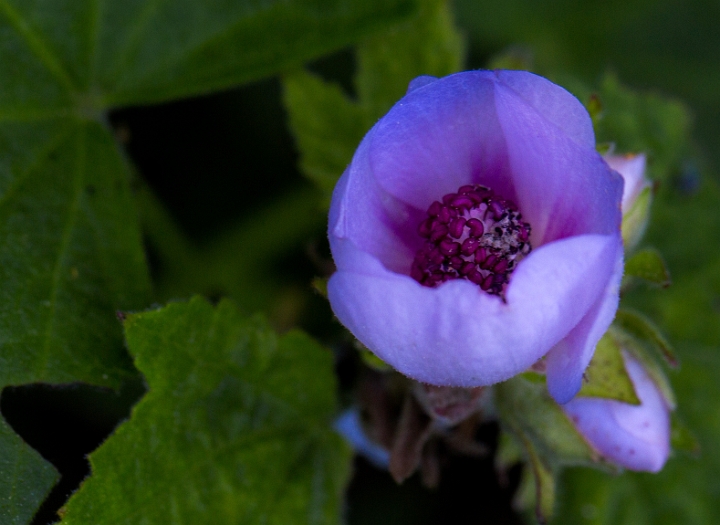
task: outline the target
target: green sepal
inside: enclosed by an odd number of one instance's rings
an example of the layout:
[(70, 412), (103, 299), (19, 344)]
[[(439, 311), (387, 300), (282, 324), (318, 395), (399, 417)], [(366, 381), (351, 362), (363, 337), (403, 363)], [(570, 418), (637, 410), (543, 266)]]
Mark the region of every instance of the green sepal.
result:
[(669, 286), (671, 282), (669, 271), (663, 258), (659, 251), (653, 248), (648, 248), (638, 251), (625, 261), (625, 278), (637, 278), (652, 284), (665, 288)]
[[(658, 350), (656, 344), (648, 339), (624, 330), (616, 325), (614, 325), (613, 331), (623, 349), (630, 353), (636, 359), (637, 359), (655, 384), (666, 402), (670, 410), (675, 410), (677, 403), (675, 394), (662, 366), (657, 357)], [(617, 315), (620, 316), (620, 310)]]
[(594, 397), (613, 399), (629, 404), (638, 405), (640, 401), (636, 394), (635, 389), (626, 369), (620, 343), (611, 330), (605, 334), (597, 344), (592, 360), (585, 372), (583, 385), (577, 396)]
[(613, 324), (627, 334), (633, 337), (636, 341), (641, 342), (651, 348), (671, 367), (677, 367), (679, 363), (674, 350), (670, 343), (650, 319), (644, 315), (636, 311), (628, 309), (619, 309), (617, 313)]
[(642, 190), (628, 211), (623, 215), (621, 231), (625, 248), (629, 251), (636, 247), (642, 238), (647, 227), (652, 199), (652, 188), (649, 186)]
[[(553, 511), (555, 496), (556, 477), (564, 466), (578, 465), (591, 466), (607, 470), (612, 467), (602, 462), (597, 454), (583, 438), (557, 403), (549, 397), (544, 383), (529, 381), (522, 375), (495, 386), (496, 404), (503, 428), (511, 434), (515, 449), (521, 447), (532, 473), (531, 477), (526, 474), (515, 503), (528, 508), (533, 497), (536, 517), (542, 523), (550, 519)], [(513, 452), (511, 448), (506, 447), (506, 453)], [(513, 458), (509, 454), (507, 459)]]
[(498, 444), (494, 459), (495, 468), (500, 471), (507, 470), (524, 459), (524, 453), (522, 445), (514, 435), (508, 432), (500, 432), (498, 439)]
[(554, 512), (559, 472), (555, 472), (540, 456), (530, 440), (519, 437), (514, 437), (506, 432), (500, 436), (507, 445), (512, 448), (514, 453), (518, 455), (518, 460), (526, 459), (528, 463), (527, 467), (523, 469), (519, 485), (513, 498), (513, 506), (518, 510), (530, 513), (530, 508), (538, 523), (545, 524), (552, 518)]
[[(554, 504), (555, 485), (554, 477), (563, 465), (573, 465), (601, 466), (600, 459), (579, 433), (559, 405), (550, 398), (544, 383), (526, 379), (526, 373), (494, 386), (496, 406), (502, 427), (516, 440), (515, 449), (520, 445), (532, 469), (536, 491), (535, 506), (538, 520), (546, 520), (551, 517)], [(511, 447), (506, 447), (504, 461), (512, 461), (517, 455), (517, 450), (513, 451)]]
[(555, 473), (551, 467), (541, 458), (532, 442), (527, 439), (523, 439), (523, 444), (528, 455), (530, 466), (533, 474), (535, 493), (535, 514), (538, 521), (542, 524), (546, 523), (552, 517), (555, 504), (557, 482)]
[(548, 459), (553, 463), (594, 465), (598, 460), (597, 455), (582, 437), (558, 404), (548, 396), (545, 383), (528, 381), (524, 376), (517, 376), (495, 386), (496, 404), (501, 421), (513, 430), (515, 434), (531, 440), (541, 456)]
[(388, 372), (394, 370), (390, 365), (386, 363), (376, 355), (360, 343), (357, 341), (356, 346), (359, 350), (360, 357), (364, 364), (371, 368), (380, 372)]

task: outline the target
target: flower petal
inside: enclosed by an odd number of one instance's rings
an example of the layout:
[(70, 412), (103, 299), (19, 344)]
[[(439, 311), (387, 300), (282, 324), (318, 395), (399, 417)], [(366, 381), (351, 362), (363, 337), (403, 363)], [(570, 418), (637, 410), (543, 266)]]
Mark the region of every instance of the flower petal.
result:
[[(350, 238), (363, 251), (375, 257), (390, 270), (401, 273), (407, 273), (415, 253), (421, 244), (422, 240), (416, 231), (416, 227), (408, 227), (408, 224), (419, 224), (424, 214), (410, 207), (389, 195), (377, 183), (369, 166), (367, 151), (373, 135), (372, 130), (360, 144), (351, 164), (339, 180), (334, 190), (330, 210), (328, 232), (330, 238)], [(339, 255), (332, 252), (337, 264)]]
[(347, 239), (331, 239), (331, 246), (339, 268), (328, 283), (328, 295), (338, 318), (362, 343), (402, 373), (425, 383), (471, 387), (497, 383), (525, 370), (541, 357), (579, 323), (605, 288), (616, 254), (618, 236), (586, 235), (566, 239), (536, 249), (518, 265), (506, 294), (507, 302), (485, 293), (469, 281), (451, 281), (433, 289), (422, 286), (408, 276), (391, 272)]
[(535, 246), (573, 235), (589, 233), (609, 234), (619, 232), (621, 219), (620, 204), (623, 188), (623, 178), (610, 169), (597, 152), (567, 135), (565, 130), (519, 96), (514, 89), (498, 82), (495, 97), (498, 117), (507, 143), (508, 155), (518, 206), (533, 228), (532, 239)]
[(381, 119), (373, 130), (372, 144), (367, 152), (371, 160), (370, 165), (374, 177), (389, 194), (419, 210), (425, 211), (432, 202), (466, 184), (484, 184), (507, 198), (514, 199), (508, 167), (504, 139), (494, 108), (494, 73), (489, 71), (473, 71), (442, 78), (425, 87), (412, 90)]
[(622, 200), (622, 210), (624, 214), (628, 211), (643, 189), (649, 185), (649, 180), (645, 177), (646, 165), (646, 156), (643, 154), (635, 155), (605, 155), (604, 159), (612, 169), (620, 173), (624, 180), (624, 190)]
[(511, 90), (544, 118), (562, 131), (580, 146), (591, 149), (595, 149), (595, 138), (591, 119), (586, 109), (576, 97), (563, 88), (538, 75), (523, 71), (500, 70), (495, 72), (499, 83)]
[(438, 80), (438, 78), (433, 76), (427, 75), (422, 75), (417, 77), (410, 81), (408, 87), (407, 92), (415, 91), (414, 90), (434, 82)]
[(663, 467), (669, 455), (670, 427), (668, 408), (656, 385), (638, 362), (624, 352), (626, 367), (641, 402), (640, 406), (632, 405), (609, 399), (578, 397), (562, 407), (580, 432), (597, 451), (608, 459), (625, 467), (633, 470), (657, 472)]
[(547, 388), (551, 396), (560, 404), (566, 403), (572, 399), (581, 388), (583, 374), (593, 356), (596, 345), (611, 323), (615, 316), (619, 300), (619, 289), (623, 271), (623, 253), (621, 239), (616, 246), (614, 271), (608, 281), (604, 292), (598, 298), (595, 303), (576, 326), (569, 332), (567, 336), (550, 350), (546, 357)]

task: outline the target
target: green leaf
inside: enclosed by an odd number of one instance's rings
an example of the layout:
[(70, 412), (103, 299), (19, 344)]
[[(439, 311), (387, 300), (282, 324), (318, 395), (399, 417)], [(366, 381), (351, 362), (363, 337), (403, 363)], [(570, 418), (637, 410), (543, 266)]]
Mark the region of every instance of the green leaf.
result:
[(662, 287), (667, 287), (671, 284), (669, 271), (662, 256), (656, 249), (648, 248), (639, 251), (631, 256), (625, 263), (625, 274), (626, 276), (639, 278)]
[(40, 96), (29, 97), (42, 108), (85, 104), (89, 108), (147, 103), (205, 93), (253, 80), (343, 46), (411, 15), (417, 9), (415, 0), (379, 0), (363, 1), (345, 0), (239, 1), (217, 0), (194, 2), (190, 0), (102, 2), (96, 0), (28, 1), (3, 0), (0, 4), (3, 29), (0, 35), (5, 53), (13, 59), (0, 66), (1, 78), (14, 80), (10, 89), (11, 105), (26, 91)]
[(366, 123), (368, 127), (384, 114), (406, 93), (409, 82), (417, 76), (426, 75), (441, 77), (459, 71), (462, 67), (464, 56), (464, 45), (459, 33), (455, 28), (447, 0), (425, 0), (418, 16), (414, 19), (388, 31), (387, 33), (365, 41), (358, 46), (358, 71), (355, 81), (359, 102), (366, 111)]
[(65, 382), (82, 381), (114, 387), (133, 370), (123, 348), (121, 328), (114, 315), (115, 310), (136, 308), (148, 300), (149, 282), (131, 192), (128, 169), (107, 130), (97, 124), (77, 121), (60, 127), (56, 132), (46, 123), (0, 126), (0, 151), (27, 144), (35, 150), (25, 151), (26, 159), (10, 156), (10, 170), (4, 172), (0, 205), (0, 271), (1, 293), (0, 323), (2, 354), (1, 385), (35, 382)]
[[(53, 118), (26, 121), (0, 121), (0, 151), (4, 152), (0, 164), (0, 350), (0, 387), (36, 382), (63, 383), (81, 381), (114, 387), (135, 371), (123, 347), (121, 326), (115, 317), (115, 311), (139, 307), (149, 299), (149, 281), (133, 202), (128, 168), (107, 129), (96, 123), (68, 118)], [(18, 485), (29, 495), (23, 505), (39, 501), (49, 488), (55, 470), (38, 455), (31, 455), (27, 446), (0, 446), (0, 464), (22, 464), (30, 461), (28, 468), (19, 468), (12, 480), (8, 469), (0, 469), (0, 499), (17, 498), (2, 492)], [(30, 519), (35, 509), (23, 508), (21, 515)], [(46, 471), (45, 477), (34, 474)]]
[(578, 396), (607, 398), (631, 404), (640, 404), (632, 382), (626, 370), (619, 341), (609, 331), (601, 339), (597, 345), (592, 359), (584, 375), (584, 382)]
[(647, 344), (657, 352), (669, 365), (674, 367), (678, 365), (678, 360), (672, 347), (669, 342), (649, 318), (638, 312), (627, 309), (621, 309), (617, 312), (614, 324), (620, 328), (638, 341)]
[(639, 93), (622, 86), (616, 76), (607, 73), (597, 94), (603, 106), (603, 117), (597, 120), (595, 128), (598, 142), (607, 141), (615, 143), (618, 151), (633, 153), (647, 152), (648, 158), (648, 168), (651, 178), (662, 181), (668, 181), (670, 176), (685, 160), (691, 149), (690, 142), (690, 133), (691, 117), (688, 108), (680, 102), (651, 93)]
[(348, 165), (356, 148), (367, 130), (365, 110), (346, 96), (338, 85), (328, 83), (313, 74), (303, 71), (298, 71), (284, 76), (284, 102), (289, 114), (289, 124), (300, 151), (300, 168), (305, 176), (318, 186), (322, 193), (328, 206), (335, 183)]
[(505, 382), (498, 384), (495, 388), (497, 409), (502, 423), (511, 428), (521, 441), (530, 440), (538, 454), (551, 465), (580, 464), (594, 465), (597, 457), (556, 402), (550, 398), (544, 383), (529, 381), (522, 376), (518, 376)]
[(250, 81), (302, 63), (310, 59), (352, 43), (369, 34), (406, 18), (417, 10), (416, 0), (272, 0), (268, 2), (216, 0), (201, 2), (186, 0), (169, 2), (133, 0), (129, 2), (107, 2), (99, 12), (93, 30), (98, 44), (93, 55), (95, 78), (93, 88), (103, 94), (102, 101), (107, 107), (153, 102), (214, 91)]
[[(151, 292), (135, 205), (130, 187), (131, 171), (108, 129), (104, 113), (109, 107), (153, 102), (204, 93), (259, 78), (343, 46), (411, 16), (417, 9), (416, 0), (275, 0), (145, 1), (101, 2), (97, 0), (0, 0), (0, 173), (0, 382), (0, 386), (32, 382), (86, 382), (114, 387), (132, 370), (114, 312), (142, 308), (150, 302)], [(2, 448), (0, 461), (13, 462), (14, 448)], [(261, 292), (249, 297), (265, 298)]]
[(125, 322), (128, 346), (138, 368), (146, 376), (149, 392), (135, 407), (131, 417), (90, 458), (93, 473), (63, 510), (63, 524), (166, 524), (195, 523), (291, 524), (298, 523), (329, 524), (339, 521), (341, 496), (349, 471), (350, 451), (330, 426), (336, 407), (332, 354), (298, 331), (278, 337), (260, 320), (243, 318), (229, 301), (223, 301), (215, 308), (199, 297), (187, 303), (173, 303), (159, 310), (129, 315)]
[(3, 474), (0, 478), (0, 522), (9, 525), (24, 525), (30, 522), (38, 507), (57, 480), (58, 474), (52, 466), (41, 458), (39, 454), (20, 439), (4, 421), (0, 418), (0, 449), (4, 452), (0, 456), (0, 470)]
[(423, 3), (419, 14), (411, 20), (379, 36), (363, 41), (358, 47), (358, 71), (355, 78), (358, 100), (351, 100), (338, 85), (326, 82), (306, 71), (297, 71), (284, 77), (284, 102), (289, 114), (290, 126), (300, 149), (300, 166), (304, 174), (320, 188), (327, 206), (336, 182), (351, 160), (354, 152), (367, 130), (405, 94), (409, 81), (420, 75), (444, 76), (460, 69), (463, 55), (462, 41), (452, 23), (450, 10), (445, 0), (430, 0)]

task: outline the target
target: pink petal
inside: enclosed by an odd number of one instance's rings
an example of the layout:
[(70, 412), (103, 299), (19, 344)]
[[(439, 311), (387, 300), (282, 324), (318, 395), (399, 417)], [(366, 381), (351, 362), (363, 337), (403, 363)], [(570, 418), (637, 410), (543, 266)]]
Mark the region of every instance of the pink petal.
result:
[(578, 397), (562, 407), (581, 433), (594, 448), (608, 460), (633, 470), (656, 472), (662, 469), (669, 455), (670, 425), (668, 408), (658, 388), (638, 362), (625, 352), (624, 356), (627, 369), (642, 405), (632, 405), (613, 400)]
[(612, 169), (618, 172), (624, 179), (624, 188), (622, 200), (622, 208), (623, 214), (627, 212), (645, 187), (649, 186), (649, 180), (645, 177), (646, 165), (646, 156), (643, 154), (635, 155), (605, 155), (604, 159)]

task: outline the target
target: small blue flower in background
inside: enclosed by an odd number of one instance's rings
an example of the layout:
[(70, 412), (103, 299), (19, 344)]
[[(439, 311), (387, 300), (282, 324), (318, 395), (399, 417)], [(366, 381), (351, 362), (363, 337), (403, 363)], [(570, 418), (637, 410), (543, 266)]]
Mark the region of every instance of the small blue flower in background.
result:
[(372, 464), (381, 469), (388, 469), (390, 458), (390, 452), (380, 445), (375, 443), (368, 438), (363, 428), (359, 412), (356, 408), (351, 408), (346, 410), (335, 420), (334, 425), (335, 430), (345, 438), (353, 448), (356, 453), (363, 456), (369, 460)]

